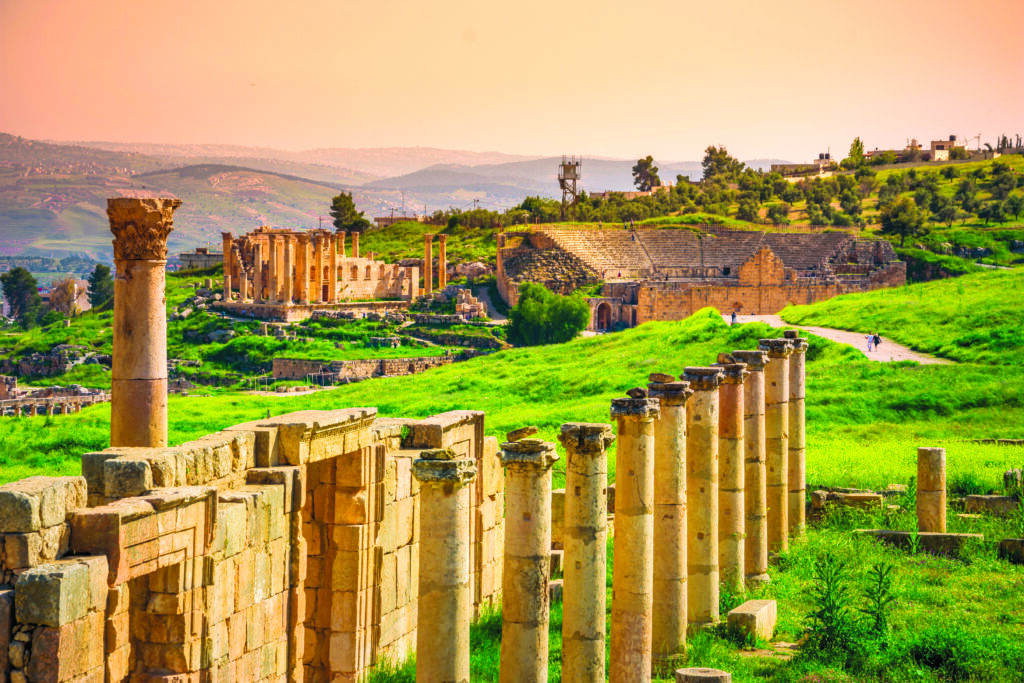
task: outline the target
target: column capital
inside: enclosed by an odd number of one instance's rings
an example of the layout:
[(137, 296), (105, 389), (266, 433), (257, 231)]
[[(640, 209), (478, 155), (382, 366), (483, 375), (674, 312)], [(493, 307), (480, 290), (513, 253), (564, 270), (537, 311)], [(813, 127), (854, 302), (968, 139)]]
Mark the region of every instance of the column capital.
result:
[(655, 419), (660, 417), (660, 404), (657, 399), (645, 398), (616, 398), (611, 400), (611, 418), (620, 418)]
[(414, 461), (412, 465), (412, 474), (422, 483), (453, 484), (457, 487), (461, 487), (473, 479), (478, 471), (474, 461), (467, 459), (458, 459), (450, 449), (433, 449), (421, 452), (421, 458)]
[(761, 372), (769, 360), (768, 355), (764, 350), (735, 350), (731, 355), (738, 361), (746, 365), (747, 369), (752, 372)]
[(799, 330), (785, 330), (783, 338), (790, 341), (793, 345), (794, 349), (794, 353), (798, 354), (805, 353), (808, 347), (809, 343), (808, 339), (806, 338), (799, 337)]
[(767, 351), (769, 358), (773, 359), (780, 358), (785, 358), (792, 354), (794, 349), (791, 340), (783, 338), (775, 339), (763, 339), (759, 340), (758, 348), (763, 351)]
[(615, 437), (611, 426), (603, 423), (566, 423), (561, 425), (561, 429), (558, 439), (568, 452), (575, 454), (597, 454), (608, 448), (614, 441)]
[(441, 244), (444, 245), (448, 237), (448, 235), (443, 233), (438, 233), (438, 238)]
[(107, 213), (111, 230), (115, 238), (113, 242), (115, 260), (167, 260), (167, 237), (173, 229), (173, 211), (181, 205), (182, 200), (175, 198), (159, 198), (155, 197), (143, 198), (116, 197), (107, 199)]
[(297, 234), (297, 239), (300, 245), (304, 246), (308, 244), (310, 240), (309, 239), (309, 233), (303, 232)]
[(677, 406), (684, 405), (686, 401), (694, 392), (688, 381), (669, 381), (665, 382), (651, 381), (648, 385), (648, 396), (653, 399), (658, 399), (661, 406)]
[(715, 363), (712, 367), (719, 367), (724, 371), (723, 384), (742, 384), (744, 380), (748, 377), (750, 373), (747, 369), (745, 363), (740, 362), (738, 363)]
[(435, 235), (436, 234), (428, 233), (424, 233), (423, 237), (425, 242), (429, 242), (432, 241), (432, 240)]
[(532, 466), (542, 469), (549, 469), (559, 458), (554, 443), (543, 441), (539, 439), (526, 438), (516, 441), (509, 441), (501, 444), (500, 458), (503, 466), (522, 465)]
[(691, 386), (695, 391), (709, 391), (717, 389), (724, 378), (724, 371), (719, 367), (685, 367), (683, 377)]

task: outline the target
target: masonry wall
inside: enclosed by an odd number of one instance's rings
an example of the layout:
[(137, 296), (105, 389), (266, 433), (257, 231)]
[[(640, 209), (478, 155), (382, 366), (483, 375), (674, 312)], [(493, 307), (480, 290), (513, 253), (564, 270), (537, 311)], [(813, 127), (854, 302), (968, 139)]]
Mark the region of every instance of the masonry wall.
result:
[(334, 373), (340, 378), (363, 379), (373, 377), (417, 374), (433, 368), (440, 367), (455, 362), (460, 356), (444, 356), (404, 358), (362, 359), (342, 361), (324, 361), (277, 358), (273, 359), (273, 379), (304, 380), (309, 374)]
[(503, 483), (495, 438), (483, 438), (483, 413), (466, 411), (447, 413), (423, 420), (380, 420), (371, 409), (302, 412), (240, 425), (170, 449), (120, 448), (82, 455), (82, 477), (36, 477), (0, 486), (0, 680), (64, 682), (237, 681), (354, 681), (380, 658), (407, 656), (415, 641), (418, 564), (418, 485), (411, 475), (411, 462), (427, 447), (448, 447), (477, 461), (479, 472), (472, 503), (474, 602), (478, 608), (493, 601), (500, 583)]

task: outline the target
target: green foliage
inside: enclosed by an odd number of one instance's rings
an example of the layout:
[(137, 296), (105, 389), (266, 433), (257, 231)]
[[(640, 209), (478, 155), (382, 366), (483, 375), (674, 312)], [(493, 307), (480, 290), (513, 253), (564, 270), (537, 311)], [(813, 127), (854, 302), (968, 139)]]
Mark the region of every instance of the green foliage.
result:
[(589, 322), (590, 310), (586, 301), (580, 296), (563, 296), (552, 293), (543, 285), (535, 283), (525, 283), (519, 287), (518, 303), (509, 311), (509, 323), (507, 335), (510, 342), (519, 346), (532, 346), (567, 342), (579, 335)]
[(103, 264), (97, 264), (88, 278), (88, 298), (91, 306), (98, 307), (104, 304), (113, 298), (114, 294), (114, 284), (110, 268)]
[(24, 328), (32, 327), (43, 303), (38, 292), (38, 284), (36, 280), (28, 270), (22, 267), (16, 267), (0, 275), (0, 282), (2, 286), (4, 298), (10, 307), (11, 316), (18, 319)]
[(807, 617), (807, 633), (806, 646), (817, 654), (847, 654), (853, 649), (857, 636), (857, 632), (849, 586), (849, 567), (830, 551), (825, 551), (814, 562), (814, 584), (810, 594), (815, 608)]
[(725, 146), (717, 147), (713, 145), (706, 148), (704, 157), (701, 163), (703, 171), (703, 178), (704, 182), (713, 181), (731, 182), (736, 180), (745, 168), (744, 164), (730, 155)]
[(890, 614), (893, 608), (896, 598), (892, 590), (894, 565), (882, 562), (876, 562), (868, 572), (868, 584), (865, 590), (866, 605), (857, 609), (868, 617), (868, 626), (876, 637), (883, 638), (888, 635)]
[(632, 167), (632, 173), (635, 187), (641, 191), (649, 191), (652, 187), (661, 185), (661, 181), (658, 173), (658, 167), (654, 165), (654, 158), (649, 154), (647, 157), (639, 159), (636, 164)]
[(851, 144), (848, 156), (843, 162), (844, 168), (851, 168), (855, 169), (860, 167), (865, 164), (864, 149), (864, 145), (859, 137), (855, 137)]
[(333, 224), (336, 230), (340, 232), (344, 231), (363, 232), (372, 225), (365, 217), (363, 212), (357, 211), (351, 193), (342, 192), (332, 198), (332, 203), (329, 212), (333, 219)]
[(916, 237), (924, 231), (924, 216), (914, 202), (905, 197), (901, 197), (883, 209), (880, 214), (881, 230), (882, 234), (900, 236), (900, 247), (904, 246), (905, 237)]

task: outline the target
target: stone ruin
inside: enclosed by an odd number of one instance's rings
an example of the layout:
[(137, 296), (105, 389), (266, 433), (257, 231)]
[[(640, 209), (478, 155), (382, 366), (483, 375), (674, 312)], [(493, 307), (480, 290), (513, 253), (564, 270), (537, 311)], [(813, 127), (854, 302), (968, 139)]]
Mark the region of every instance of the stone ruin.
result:
[(79, 385), (53, 386), (36, 389), (17, 388), (17, 377), (0, 375), (0, 417), (40, 416), (66, 415), (79, 412), (84, 407), (110, 400), (110, 394), (101, 390), (85, 388)]

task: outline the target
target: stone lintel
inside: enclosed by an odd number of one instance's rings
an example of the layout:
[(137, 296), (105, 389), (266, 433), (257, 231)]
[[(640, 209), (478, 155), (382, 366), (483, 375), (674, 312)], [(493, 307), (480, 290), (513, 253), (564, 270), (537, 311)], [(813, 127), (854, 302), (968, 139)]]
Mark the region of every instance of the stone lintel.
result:
[(652, 381), (647, 385), (648, 389), (648, 396), (653, 399), (658, 399), (663, 406), (676, 406), (685, 404), (685, 402), (694, 392), (688, 381), (678, 381), (660, 382)]
[(709, 391), (716, 390), (721, 383), (724, 377), (724, 371), (719, 367), (685, 367), (683, 378), (690, 383), (692, 389), (696, 391)]
[(514, 430), (506, 434), (506, 441), (512, 442), (520, 440), (538, 433), (540, 428), (531, 425)]
[(799, 339), (799, 330), (785, 330), (783, 333), (783, 338), (792, 340)]
[(421, 456), (422, 460), (439, 461), (449, 461), (456, 460), (458, 457), (455, 452), (448, 448), (436, 448), (422, 451)]
[(554, 443), (543, 441), (539, 439), (528, 438), (517, 441), (502, 442), (499, 456), (503, 466), (520, 465), (532, 466), (544, 469), (550, 468), (559, 458)]
[(804, 338), (799, 338), (795, 339), (788, 339), (793, 345), (793, 352), (799, 354), (805, 353), (809, 345), (808, 339)]
[(412, 462), (412, 472), (418, 481), (424, 484), (434, 483), (439, 484), (453, 484), (457, 487), (461, 487), (471, 481), (478, 472), (475, 463), (469, 459), (441, 460), (418, 459)]
[(738, 361), (744, 363), (749, 371), (754, 372), (761, 372), (769, 360), (767, 353), (762, 350), (737, 350), (732, 352), (732, 356)]
[(557, 440), (571, 453), (596, 455), (608, 448), (614, 442), (615, 436), (611, 426), (603, 423), (566, 423), (561, 425), (561, 430)]
[(791, 340), (781, 338), (776, 339), (763, 339), (759, 340), (759, 349), (767, 352), (770, 358), (785, 358), (792, 354), (794, 349)]
[(724, 372), (722, 383), (727, 384), (741, 384), (750, 374), (746, 367), (746, 363), (740, 363), (717, 363), (712, 365), (715, 367), (720, 367)]
[(657, 399), (645, 398), (616, 398), (611, 400), (611, 418), (617, 418), (622, 417), (644, 419), (657, 419), (660, 415), (660, 404)]
[(107, 199), (107, 212), (111, 231), (114, 235), (114, 256), (116, 260), (148, 260), (165, 261), (167, 257), (167, 237), (173, 229), (173, 211), (183, 203), (180, 199), (151, 197), (145, 198), (117, 197)]

